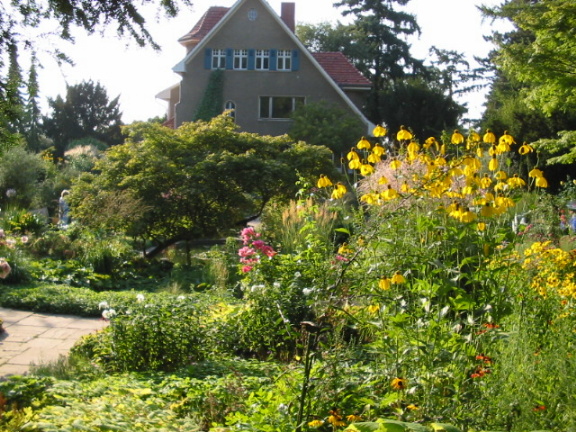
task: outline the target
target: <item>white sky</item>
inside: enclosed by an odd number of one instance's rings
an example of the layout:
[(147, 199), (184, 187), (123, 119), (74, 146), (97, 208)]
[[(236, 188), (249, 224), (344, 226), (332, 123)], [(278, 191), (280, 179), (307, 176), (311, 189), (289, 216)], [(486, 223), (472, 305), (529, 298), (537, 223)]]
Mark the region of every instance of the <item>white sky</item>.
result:
[[(108, 31), (106, 37), (98, 34), (88, 36), (78, 33), (75, 46), (70, 46), (58, 42), (60, 47), (74, 60), (76, 66), (57, 66), (55, 62), (46, 59), (42, 60), (43, 68), (39, 72), (41, 99), (65, 94), (65, 84), (73, 85), (90, 79), (103, 85), (110, 99), (120, 95), (120, 104), (124, 122), (129, 123), (136, 120), (146, 120), (151, 117), (165, 115), (166, 103), (155, 98), (156, 94), (179, 81), (179, 76), (172, 72), (172, 67), (184, 57), (185, 49), (176, 40), (187, 33), (210, 6), (232, 6), (236, 0), (196, 0), (192, 9), (183, 11), (175, 19), (162, 18), (155, 23), (155, 9), (151, 9), (149, 29), (153, 37), (161, 47), (161, 52), (156, 52), (150, 48), (141, 48), (129, 40), (117, 38), (112, 30)], [(498, 5), (503, 0), (411, 0), (405, 10), (415, 14), (422, 31), (421, 38), (409, 41), (413, 47), (412, 56), (425, 59), (431, 45), (444, 49), (465, 52), (471, 62), (474, 55), (481, 56), (486, 55), (492, 46), (482, 39), (491, 32), (490, 22), (483, 22), (475, 4)], [(340, 10), (333, 7), (334, 0), (283, 0), (296, 2), (296, 23), (311, 23), (344, 21)], [(469, 104), (471, 117), (478, 117), (481, 112), (484, 93), (465, 97)], [(278, 14), (282, 0), (267, 0)]]

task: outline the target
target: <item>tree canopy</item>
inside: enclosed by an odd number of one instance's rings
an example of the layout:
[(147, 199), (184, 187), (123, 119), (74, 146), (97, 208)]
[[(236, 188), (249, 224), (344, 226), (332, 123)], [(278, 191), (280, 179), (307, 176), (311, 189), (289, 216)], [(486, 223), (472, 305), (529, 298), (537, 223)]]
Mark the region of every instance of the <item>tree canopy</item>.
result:
[(576, 3), (571, 0), (509, 0), (499, 7), (482, 9), (487, 16), (506, 19), (514, 26), (513, 31), (503, 34), (496, 33), (492, 39), (497, 44), (497, 51), (493, 60), (509, 78), (523, 84), (521, 93), (529, 107), (539, 109), (549, 116), (558, 111), (573, 111), (576, 107), (576, 38), (573, 33), (576, 26)]
[(55, 156), (62, 157), (67, 147), (75, 140), (90, 138), (100, 141), (109, 146), (121, 143), (123, 139), (121, 133), (121, 115), (118, 101), (119, 97), (109, 100), (106, 90), (98, 83), (89, 81), (67, 87), (66, 100), (59, 96), (55, 99), (49, 99), (49, 105), (52, 111), (50, 115), (43, 117), (43, 128), (47, 136), (53, 140), (55, 149)]
[(230, 229), (236, 229), (259, 215), (271, 198), (290, 199), (295, 195), (298, 173), (311, 182), (323, 173), (336, 176), (328, 148), (293, 141), (286, 136), (268, 137), (238, 131), (231, 117), (221, 115), (208, 122), (200, 121), (183, 124), (179, 129), (171, 129), (155, 123), (137, 123), (127, 127), (129, 137), (124, 144), (110, 148), (103, 159), (95, 165), (96, 174), (83, 175), (71, 190), (72, 216), (90, 226), (119, 230), (136, 237), (153, 242), (161, 248), (182, 240), (192, 240), (230, 234)]

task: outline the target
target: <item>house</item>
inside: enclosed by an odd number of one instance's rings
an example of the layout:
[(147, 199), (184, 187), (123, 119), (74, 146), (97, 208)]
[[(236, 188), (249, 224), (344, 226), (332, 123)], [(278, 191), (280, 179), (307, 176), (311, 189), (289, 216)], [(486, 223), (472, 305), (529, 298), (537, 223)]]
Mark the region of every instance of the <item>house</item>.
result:
[[(218, 88), (222, 96), (222, 111), (229, 108), (241, 130), (266, 135), (282, 135), (289, 130), (291, 123), (289, 117), (292, 111), (303, 104), (322, 101), (342, 108), (361, 119), (369, 132), (373, 126), (361, 112), (362, 107), (370, 89), (370, 82), (339, 52), (310, 53), (294, 34), (295, 24), (295, 3), (282, 3), (279, 17), (265, 0), (239, 0), (231, 7), (210, 7), (188, 34), (180, 38), (179, 42), (186, 48), (186, 56), (172, 69), (182, 77), (179, 83), (161, 92), (157, 97), (168, 102), (168, 124), (173, 127), (195, 120), (200, 105), (211, 82), (212, 88)], [(220, 74), (220, 81), (214, 81), (216, 74)]]

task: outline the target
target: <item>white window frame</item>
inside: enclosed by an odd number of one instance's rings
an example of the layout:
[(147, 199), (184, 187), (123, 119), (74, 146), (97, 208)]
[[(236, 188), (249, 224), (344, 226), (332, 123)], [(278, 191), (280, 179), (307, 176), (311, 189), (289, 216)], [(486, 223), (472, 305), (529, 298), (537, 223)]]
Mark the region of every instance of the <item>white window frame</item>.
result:
[(255, 69), (258, 70), (269, 70), (270, 66), (270, 50), (256, 50), (255, 57)]
[(277, 70), (280, 71), (290, 71), (292, 67), (292, 51), (290, 50), (278, 50), (277, 53)]
[(235, 122), (236, 118), (236, 103), (233, 101), (229, 100), (225, 102), (224, 109), (225, 111), (230, 110), (230, 111), (228, 114), (228, 116), (234, 119)]
[(234, 49), (233, 56), (233, 69), (236, 70), (247, 70), (248, 68), (248, 50), (246, 49)]
[(306, 102), (305, 97), (301, 96), (259, 96), (259, 120), (289, 120), (291, 116), (281, 117), (274, 117), (274, 99), (291, 99), (291, 105), (289, 114), (291, 114), (298, 108), (299, 104), (305, 104)]
[(225, 69), (226, 67), (226, 51), (223, 49), (213, 49), (212, 52), (212, 69)]

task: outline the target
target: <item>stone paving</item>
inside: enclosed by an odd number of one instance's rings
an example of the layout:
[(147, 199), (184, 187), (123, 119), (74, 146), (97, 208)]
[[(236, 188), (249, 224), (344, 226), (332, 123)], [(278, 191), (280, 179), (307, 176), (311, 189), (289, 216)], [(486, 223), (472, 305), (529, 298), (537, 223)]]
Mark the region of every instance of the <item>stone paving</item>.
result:
[(108, 324), (105, 320), (96, 318), (82, 318), (73, 316), (37, 313), (0, 308), (0, 317), (3, 321), (4, 333), (0, 334), (0, 379), (10, 375), (19, 375), (27, 373), (31, 363), (36, 365), (56, 360), (61, 356), (66, 356), (74, 343), (84, 335), (100, 330)]

